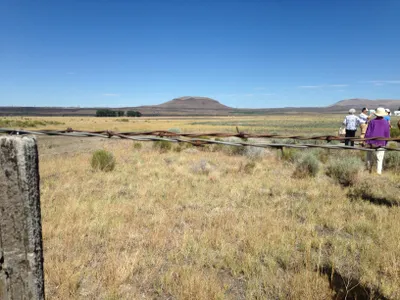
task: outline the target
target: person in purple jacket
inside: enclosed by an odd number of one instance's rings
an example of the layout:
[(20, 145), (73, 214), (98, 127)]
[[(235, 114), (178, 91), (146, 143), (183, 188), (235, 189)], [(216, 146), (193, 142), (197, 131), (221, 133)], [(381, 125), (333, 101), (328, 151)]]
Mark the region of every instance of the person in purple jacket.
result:
[[(370, 121), (364, 138), (382, 137), (386, 138), (390, 138), (390, 130), (388, 122), (384, 118), (387, 114), (384, 108), (378, 107), (375, 112), (376, 118)], [(387, 141), (375, 140), (366, 140), (366, 146), (377, 149), (374, 152), (370, 151), (367, 154), (367, 168), (371, 171), (372, 164), (373, 160), (373, 153), (375, 153), (377, 162), (377, 174), (381, 174), (382, 170), (383, 160), (385, 151), (382, 147), (386, 146)]]

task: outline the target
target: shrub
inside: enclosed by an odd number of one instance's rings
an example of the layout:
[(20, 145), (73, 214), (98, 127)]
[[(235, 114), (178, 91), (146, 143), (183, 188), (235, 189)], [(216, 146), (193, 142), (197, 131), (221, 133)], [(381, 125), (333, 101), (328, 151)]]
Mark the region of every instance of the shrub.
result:
[(192, 165), (192, 172), (197, 174), (208, 175), (212, 169), (212, 167), (210, 163), (206, 160), (205, 159), (201, 159), (199, 162)]
[(353, 185), (357, 182), (359, 177), (360, 171), (362, 169), (363, 165), (362, 161), (357, 157), (348, 156), (346, 157), (342, 157), (331, 159), (328, 163), (326, 174), (330, 177), (334, 179), (339, 183), (345, 186), (349, 186)]
[(280, 159), (284, 160), (285, 161), (291, 162), (295, 162), (298, 157), (299, 153), (299, 150), (294, 148), (283, 148), (281, 152), (280, 150)]
[(320, 162), (325, 163), (328, 161), (331, 154), (329, 149), (328, 149), (314, 148), (316, 149), (303, 150), (301, 151), (305, 151), (309, 153), (312, 153)]
[[(251, 159), (255, 159), (260, 158), (266, 154), (267, 150), (263, 148), (259, 147), (245, 146), (232, 146), (220, 144), (214, 144), (211, 148), (213, 152), (218, 151), (223, 151), (229, 155), (242, 155), (247, 157)], [(216, 141), (222, 141), (234, 143), (239, 143), (244, 142), (244, 140), (240, 138), (234, 137), (224, 139), (218, 138), (213, 139)], [(248, 142), (253, 143), (253, 142), (257, 142), (256, 139), (249, 139)]]
[(153, 148), (163, 153), (166, 152), (170, 151), (172, 148), (172, 143), (167, 141), (157, 141), (153, 143)]
[(133, 144), (133, 148), (138, 150), (142, 149), (142, 144), (137, 142)]
[[(212, 151), (215, 152), (223, 151), (224, 147), (226, 147), (225, 145), (221, 144), (213, 144), (212, 147)], [(221, 142), (224, 140), (220, 138), (216, 138), (213, 140)]]
[[(221, 144), (221, 145), (217, 147), (217, 149), (221, 149), (226, 153), (229, 155), (243, 155), (245, 152), (245, 147), (239, 146), (230, 146), (226, 145), (226, 146)], [(235, 137), (231, 137), (221, 140), (227, 142), (232, 143), (239, 143), (243, 142), (242, 139)]]
[(390, 131), (390, 136), (393, 137), (400, 137), (400, 129), (395, 127), (397, 125), (392, 123), (392, 127)]
[(186, 143), (182, 142), (180, 143), (176, 143), (178, 144), (174, 147), (173, 148), (174, 151), (179, 153), (180, 152), (186, 149), (187, 149), (191, 148), (196, 147), (191, 144), (192, 143)]
[(396, 173), (400, 173), (400, 152), (398, 151), (386, 151), (384, 158), (384, 168), (387, 169), (394, 171)]
[(172, 128), (168, 129), (168, 132), (177, 133), (175, 134), (181, 133), (181, 132), (180, 128)]
[(241, 164), (240, 169), (240, 170), (245, 172), (245, 173), (249, 174), (253, 173), (254, 170), (256, 166), (256, 162), (252, 161), (250, 161), (245, 164)]
[(349, 191), (347, 195), (351, 200), (361, 199), (369, 201), (377, 204), (381, 204), (391, 206), (400, 206), (400, 196), (398, 192), (400, 185), (398, 184), (394, 184), (386, 179), (384, 178), (377, 178), (373, 181), (363, 181), (358, 183), (353, 187)]
[(116, 162), (114, 157), (113, 154), (105, 150), (98, 150), (93, 153), (91, 160), (91, 167), (95, 170), (105, 171), (106, 172), (114, 170)]
[(320, 168), (320, 164), (318, 160), (314, 155), (313, 153), (306, 153), (297, 163), (296, 168), (293, 175), (297, 178), (311, 177), (315, 177), (317, 175)]

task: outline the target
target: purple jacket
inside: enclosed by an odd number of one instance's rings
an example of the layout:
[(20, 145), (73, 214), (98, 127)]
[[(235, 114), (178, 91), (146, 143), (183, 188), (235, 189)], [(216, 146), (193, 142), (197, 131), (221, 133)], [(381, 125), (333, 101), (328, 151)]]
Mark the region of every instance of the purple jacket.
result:
[[(365, 136), (365, 138), (379, 137), (390, 138), (390, 133), (389, 124), (385, 119), (381, 118), (382, 119), (374, 119), (369, 122)], [(387, 141), (370, 140), (365, 143), (370, 144), (376, 146), (386, 146), (387, 142)]]

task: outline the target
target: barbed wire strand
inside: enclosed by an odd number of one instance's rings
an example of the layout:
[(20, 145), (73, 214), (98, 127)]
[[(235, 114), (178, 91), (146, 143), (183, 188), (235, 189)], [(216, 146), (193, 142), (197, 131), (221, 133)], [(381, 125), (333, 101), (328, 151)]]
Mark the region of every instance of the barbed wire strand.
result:
[(230, 146), (242, 146), (266, 148), (275, 148), (279, 149), (288, 148), (310, 148), (339, 149), (365, 151), (375, 151), (378, 149), (383, 149), (391, 151), (400, 151), (400, 148), (382, 147), (377, 148), (367, 147), (357, 147), (338, 145), (304, 144), (253, 143), (211, 140), (202, 138), (197, 138), (185, 139), (181, 137), (203, 137), (207, 136), (214, 137), (238, 137), (243, 139), (250, 138), (268, 138), (283, 139), (306, 140), (324, 140), (328, 142), (336, 140), (337, 141), (349, 140), (358, 141), (376, 140), (393, 141), (400, 141), (400, 137), (396, 138), (385, 138), (381, 137), (369, 138), (348, 138), (328, 135), (324, 136), (287, 136), (268, 134), (252, 134), (240, 133), (236, 134), (228, 133), (192, 133), (182, 134), (165, 131), (137, 132), (126, 132), (102, 131), (89, 131), (73, 130), (69, 128), (66, 130), (21, 130), (0, 128), (0, 133), (4, 133), (14, 135), (23, 135), (27, 134), (53, 136), (76, 137), (91, 137), (110, 138), (114, 137), (136, 141), (162, 141), (178, 143), (189, 143), (195, 146), (202, 146), (210, 144), (218, 144)]
[(96, 131), (89, 131), (75, 130), (71, 128), (67, 128), (66, 130), (40, 130), (35, 131), (29, 130), (0, 128), (0, 132), (12, 134), (16, 132), (21, 134), (26, 133), (41, 133), (49, 135), (59, 135), (59, 133), (71, 133), (82, 134), (86, 136), (96, 136), (97, 134), (104, 135), (116, 135), (121, 134), (125, 136), (151, 136), (174, 137), (189, 137), (193, 138), (198, 137), (228, 137), (249, 138), (266, 138), (285, 139), (308, 140), (323, 140), (328, 141), (337, 140), (341, 141), (346, 140), (357, 141), (376, 140), (395, 141), (400, 142), (400, 137), (389, 138), (379, 137), (368, 138), (348, 137), (329, 135), (313, 136), (291, 135), (265, 134), (255, 134), (242, 132), (241, 133), (237, 127), (237, 133), (210, 132), (206, 133), (178, 133), (160, 130), (144, 132), (118, 132), (106, 130)]

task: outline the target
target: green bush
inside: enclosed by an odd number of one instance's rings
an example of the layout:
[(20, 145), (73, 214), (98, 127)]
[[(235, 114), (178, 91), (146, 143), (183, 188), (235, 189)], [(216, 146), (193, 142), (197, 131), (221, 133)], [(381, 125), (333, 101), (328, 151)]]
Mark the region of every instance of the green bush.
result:
[(166, 152), (170, 151), (172, 148), (172, 142), (164, 141), (157, 141), (153, 143), (153, 148), (163, 153)]
[(174, 133), (178, 134), (181, 133), (181, 129), (179, 128), (172, 128), (168, 129), (168, 131)]
[(316, 149), (307, 150), (311, 153), (317, 158), (320, 162), (325, 163), (328, 161), (331, 155), (331, 154), (329, 149), (315, 148)]
[[(212, 151), (215, 152), (219, 152), (224, 150), (224, 147), (228, 147), (222, 144), (213, 144), (212, 147)], [(213, 140), (221, 142), (224, 140), (220, 138), (216, 138)]]
[(142, 144), (137, 142), (133, 144), (133, 148), (138, 150), (142, 149)]
[(302, 155), (301, 159), (297, 162), (295, 171), (294, 172), (293, 176), (297, 178), (311, 177), (315, 177), (318, 173), (320, 168), (320, 164), (318, 160), (314, 155), (313, 153), (307, 153), (304, 155)]
[[(214, 151), (222, 150), (224, 152), (229, 155), (242, 155), (244, 154), (246, 150), (245, 147), (239, 146), (232, 146), (219, 144), (214, 146)], [(235, 137), (228, 137), (230, 138), (221, 139), (223, 140), (217, 138), (217, 139), (214, 140), (221, 141), (232, 143), (239, 143), (243, 142), (243, 140), (239, 138)]]
[(360, 158), (352, 156), (345, 157), (340, 157), (329, 160), (327, 167), (326, 174), (330, 177), (334, 179), (339, 183), (345, 186), (352, 186), (358, 181), (360, 172), (363, 166), (363, 164)]
[(254, 161), (249, 161), (244, 164), (242, 163), (240, 166), (239, 171), (241, 171), (248, 174), (252, 174), (253, 173), (256, 166), (256, 162)]
[(398, 124), (393, 124), (392, 122), (392, 127), (390, 131), (390, 136), (393, 137), (400, 137), (400, 130), (396, 125)]
[(400, 152), (398, 151), (388, 151), (390, 150), (386, 151), (384, 158), (384, 168), (387, 169), (394, 171), (396, 173), (400, 173)]
[(115, 158), (114, 158), (113, 154), (105, 150), (98, 150), (93, 153), (91, 160), (91, 167), (95, 170), (105, 171), (106, 172), (114, 170), (116, 162)]
[(280, 150), (280, 158), (285, 161), (292, 162), (292, 163), (296, 161), (297, 158), (298, 160), (299, 151), (298, 149), (292, 148), (283, 148), (281, 152)]

